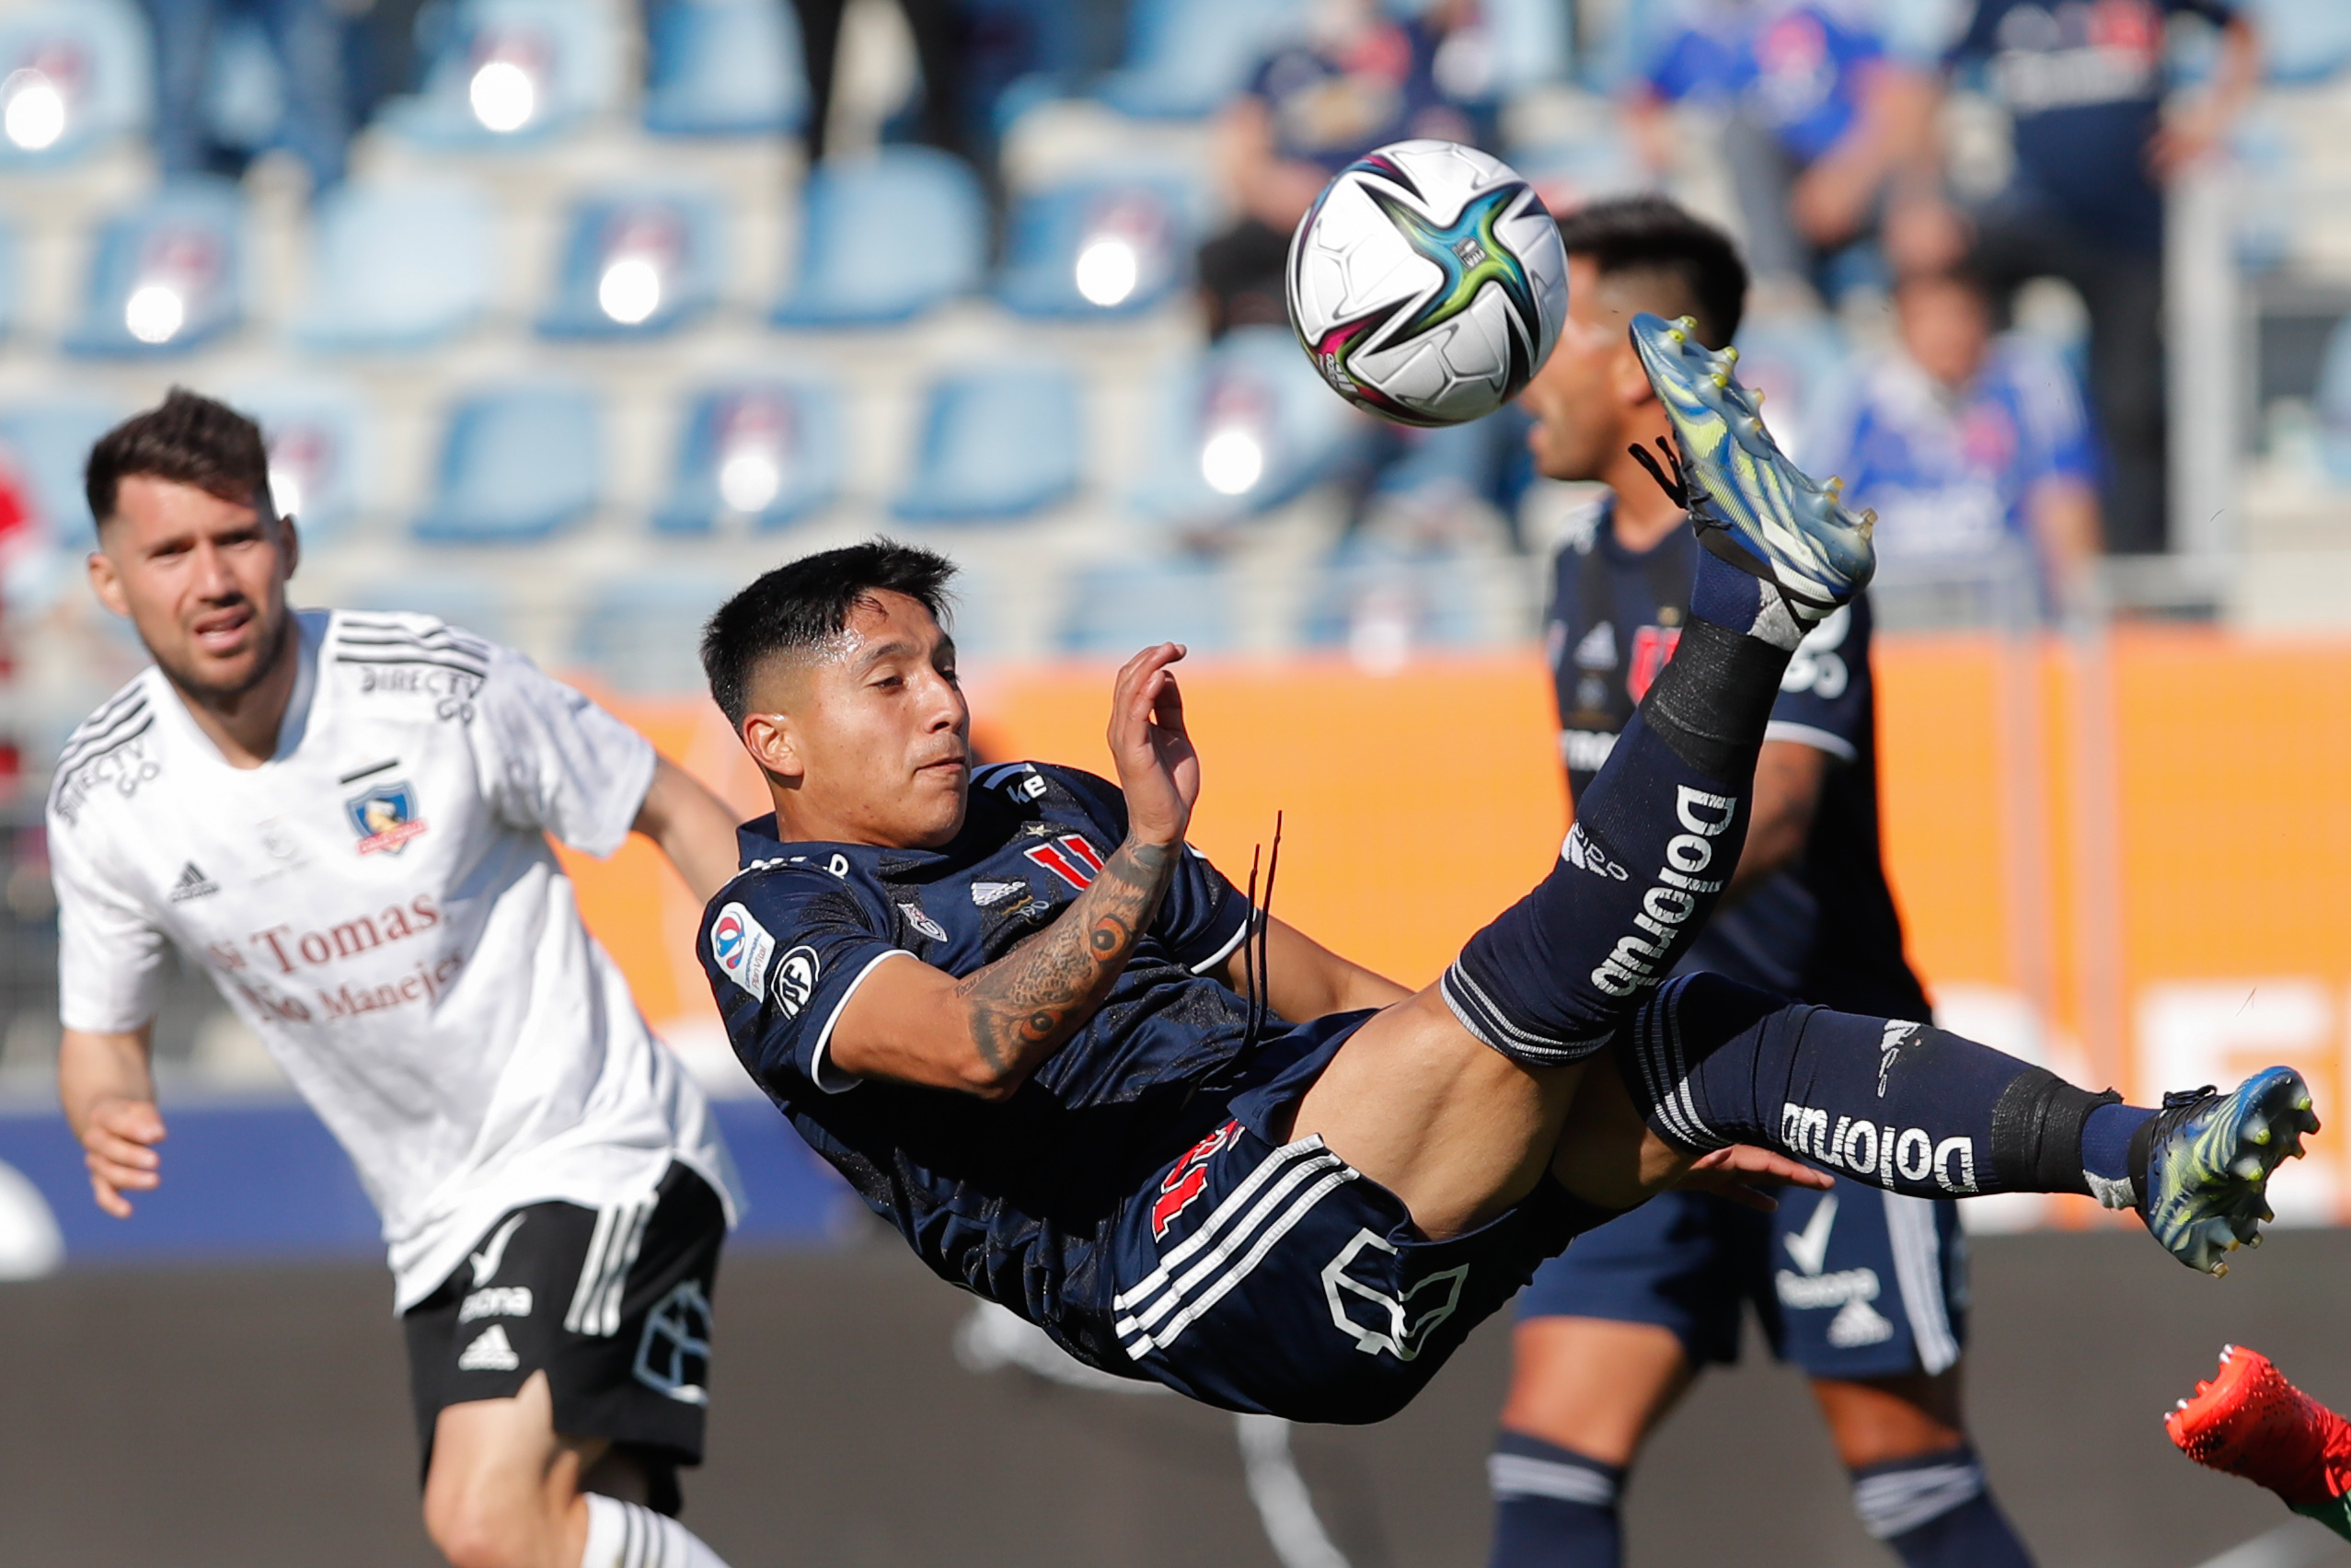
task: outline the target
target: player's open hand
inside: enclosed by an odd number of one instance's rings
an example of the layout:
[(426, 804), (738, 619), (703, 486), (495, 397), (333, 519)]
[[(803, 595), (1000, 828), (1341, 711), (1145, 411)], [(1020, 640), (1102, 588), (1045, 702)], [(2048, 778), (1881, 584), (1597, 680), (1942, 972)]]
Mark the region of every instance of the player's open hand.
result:
[(1735, 1145), (1702, 1155), (1674, 1185), (1681, 1189), (1708, 1192), (1757, 1211), (1769, 1212), (1777, 1208), (1777, 1201), (1760, 1189), (1767, 1186), (1793, 1185), (1826, 1191), (1834, 1185), (1833, 1178), (1811, 1166), (1771, 1150), (1754, 1146)]
[(105, 1213), (119, 1218), (129, 1218), (133, 1209), (125, 1193), (152, 1191), (159, 1185), (159, 1157), (153, 1146), (165, 1139), (167, 1128), (153, 1101), (113, 1097), (94, 1103), (80, 1132), (96, 1203)]
[(1199, 763), (1184, 725), (1181, 696), (1171, 667), (1188, 651), (1181, 644), (1163, 643), (1138, 652), (1117, 674), (1107, 739), (1128, 809), (1130, 835), (1142, 841), (1168, 847), (1182, 839), (1199, 790)]

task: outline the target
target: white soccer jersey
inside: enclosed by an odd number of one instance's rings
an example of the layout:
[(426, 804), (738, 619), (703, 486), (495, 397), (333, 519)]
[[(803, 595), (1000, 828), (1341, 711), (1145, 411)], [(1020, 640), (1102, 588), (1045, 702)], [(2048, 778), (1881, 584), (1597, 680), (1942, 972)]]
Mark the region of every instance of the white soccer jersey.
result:
[(167, 942), (202, 964), (349, 1152), (382, 1216), (399, 1310), (428, 1296), (504, 1209), (559, 1198), (598, 1208), (644, 1200), (674, 1158), (694, 1169), (736, 1209), (732, 1170), (702, 1093), (651, 1035), (613, 961), (587, 933), (546, 835), (601, 857), (622, 845), (648, 791), (657, 760), (649, 742), (520, 655), (420, 615), (302, 612), (301, 678), (271, 761), (250, 770), (229, 766), (158, 670), (147, 669), (76, 731), (62, 754), (48, 807), (49, 847), (60, 908), (62, 1022), (77, 1031), (130, 1032), (151, 1019)]

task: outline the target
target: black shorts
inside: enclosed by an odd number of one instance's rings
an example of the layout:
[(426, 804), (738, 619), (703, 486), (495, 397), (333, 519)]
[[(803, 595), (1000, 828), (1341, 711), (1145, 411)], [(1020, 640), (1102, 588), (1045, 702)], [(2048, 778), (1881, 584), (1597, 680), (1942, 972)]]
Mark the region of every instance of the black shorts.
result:
[(502, 1216), (447, 1281), (403, 1316), (423, 1468), (429, 1470), (438, 1413), (450, 1404), (513, 1397), (536, 1371), (547, 1374), (556, 1431), (570, 1438), (603, 1438), (638, 1457), (653, 1479), (655, 1505), (675, 1511), (674, 1468), (700, 1463), (707, 1409), (711, 1297), (726, 1227), (718, 1194), (694, 1171), (674, 1163), (650, 1201), (594, 1210), (560, 1200), (527, 1205)]

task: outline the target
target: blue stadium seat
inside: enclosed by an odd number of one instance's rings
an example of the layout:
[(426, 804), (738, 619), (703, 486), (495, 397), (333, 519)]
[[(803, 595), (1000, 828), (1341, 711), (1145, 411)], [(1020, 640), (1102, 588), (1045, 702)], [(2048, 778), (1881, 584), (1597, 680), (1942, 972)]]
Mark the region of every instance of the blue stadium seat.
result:
[(1417, 647), (1476, 645), (1493, 637), (1474, 559), (1451, 553), (1402, 551), (1353, 539), (1334, 554), (1308, 604), (1299, 638), (1309, 647), (1346, 647), (1360, 663), (1377, 668), (1402, 663)]
[(420, 540), (459, 543), (526, 542), (545, 537), (580, 520), (595, 508), (601, 494), (601, 445), (598, 411), (591, 395), (570, 385), (523, 385), (475, 392), (453, 407), (443, 445), (435, 500), (412, 528)]
[(2351, 68), (2351, 6), (2341, 0), (2253, 0), (2250, 7), (2261, 31), (2263, 62), (2270, 79), (2283, 83), (2304, 84), (2325, 81)]
[(63, 343), (68, 353), (97, 358), (181, 353), (236, 328), (242, 315), (242, 200), (236, 187), (221, 181), (190, 180), (167, 187), (139, 206), (103, 222), (96, 238), (82, 317)]
[(307, 347), (328, 351), (385, 352), (416, 351), (442, 343), (469, 329), (488, 306), (492, 294), (495, 223), (490, 204), (475, 187), (451, 179), (422, 179), (388, 183), (351, 183), (328, 195), (317, 214), (312, 230), (309, 296), (294, 325), (295, 337)]
[(1131, 180), (1078, 182), (1031, 194), (1022, 200), (1011, 218), (1006, 270), (998, 293), (1004, 306), (1020, 315), (1049, 318), (1089, 319), (1144, 314), (1164, 301), (1187, 277), (1194, 239), (1187, 215), (1189, 193), (1172, 183)]
[(1234, 521), (1283, 505), (1339, 471), (1363, 453), (1375, 428), (1321, 381), (1286, 329), (1257, 326), (1234, 331), (1176, 379), (1155, 414), (1132, 503), (1144, 517), (1179, 525)]
[(355, 391), (337, 383), (293, 380), (228, 387), (225, 399), (260, 423), (268, 445), (273, 498), (280, 512), (293, 513), (306, 538), (316, 539), (341, 528), (366, 504), (373, 484), (372, 421), (369, 409)]
[(2351, 486), (2351, 317), (2346, 317), (2332, 330), (2324, 352), (2316, 394), (2317, 410), (2321, 422), (2321, 454), (2328, 475), (2336, 485)]
[(93, 526), (84, 491), (84, 471), (90, 446), (129, 411), (116, 405), (66, 395), (0, 408), (0, 458), (19, 480), (41, 536), (66, 548), (79, 548), (91, 540)]
[(1127, 67), (1106, 77), (1099, 95), (1115, 110), (1139, 118), (1201, 118), (1214, 113), (1246, 86), (1256, 64), (1272, 47), (1302, 29), (1306, 7), (1297, 0), (1137, 0), (1132, 14)]
[(1075, 573), (1067, 587), (1064, 617), (1056, 640), (1066, 652), (1128, 656), (1143, 646), (1161, 640), (1180, 641), (1195, 653), (1223, 651), (1237, 640), (1232, 610), (1233, 586), (1215, 565), (1190, 557), (1163, 560), (1122, 561), (1093, 566)]
[(631, 694), (702, 694), (708, 686), (697, 659), (701, 629), (709, 616), (742, 583), (721, 576), (666, 574), (629, 578), (608, 584), (592, 595), (575, 632), (573, 657), (617, 690)]
[(797, 13), (785, 0), (666, 0), (651, 13), (643, 123), (655, 134), (683, 136), (773, 135), (801, 129), (808, 111), (806, 79)]
[(982, 190), (970, 167), (949, 154), (924, 147), (892, 146), (870, 159), (820, 164), (806, 186), (800, 260), (794, 283), (773, 314), (777, 325), (824, 328), (878, 326), (905, 321), (979, 285), (985, 268), (986, 221)]
[(48, 0), (0, 13), (0, 167), (63, 163), (146, 126), (151, 115), (152, 75), (145, 23), (136, 6), (122, 0)]
[(454, 627), (496, 642), (512, 642), (510, 622), (503, 594), (489, 583), (457, 578), (444, 572), (387, 580), (363, 579), (338, 601), (352, 610), (365, 612), (412, 612), (433, 615)]
[(0, 338), (5, 338), (19, 329), (21, 321), (23, 282), (20, 245), (16, 225), (0, 219)]
[(893, 514), (907, 521), (973, 522), (1012, 520), (1036, 513), (1070, 497), (1080, 482), (1084, 446), (1083, 412), (1078, 388), (1068, 373), (1054, 366), (1008, 364), (945, 375), (928, 387), (912, 475), (893, 502)]
[(707, 197), (675, 191), (645, 191), (590, 197), (570, 210), (553, 303), (536, 324), (542, 336), (562, 339), (620, 339), (663, 334), (708, 309), (718, 298), (722, 271), (720, 214), (717, 203)]
[(613, 24), (616, 8), (571, 0), (457, 0), (448, 13), (421, 94), (388, 105), (380, 121), (390, 133), (419, 144), (456, 149), (492, 149), (533, 144), (612, 109), (617, 98), (625, 47)]
[(723, 520), (742, 519), (763, 530), (782, 527), (830, 505), (839, 490), (846, 443), (841, 401), (829, 388), (810, 382), (772, 380), (725, 386), (695, 396), (685, 417), (671, 490), (652, 519), (657, 532), (706, 535)]

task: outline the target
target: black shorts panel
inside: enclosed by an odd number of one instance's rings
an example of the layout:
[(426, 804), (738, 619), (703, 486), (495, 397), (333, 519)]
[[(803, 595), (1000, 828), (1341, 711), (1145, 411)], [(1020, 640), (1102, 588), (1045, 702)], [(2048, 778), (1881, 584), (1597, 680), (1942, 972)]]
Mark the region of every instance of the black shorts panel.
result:
[(719, 1196), (691, 1170), (674, 1164), (650, 1201), (597, 1210), (561, 1201), (525, 1205), (501, 1216), (447, 1280), (403, 1317), (422, 1464), (429, 1470), (438, 1414), (453, 1403), (513, 1397), (536, 1371), (548, 1375), (556, 1431), (568, 1437), (605, 1439), (646, 1459), (661, 1493), (663, 1470), (700, 1463), (708, 1400), (711, 1297), (726, 1225)]

